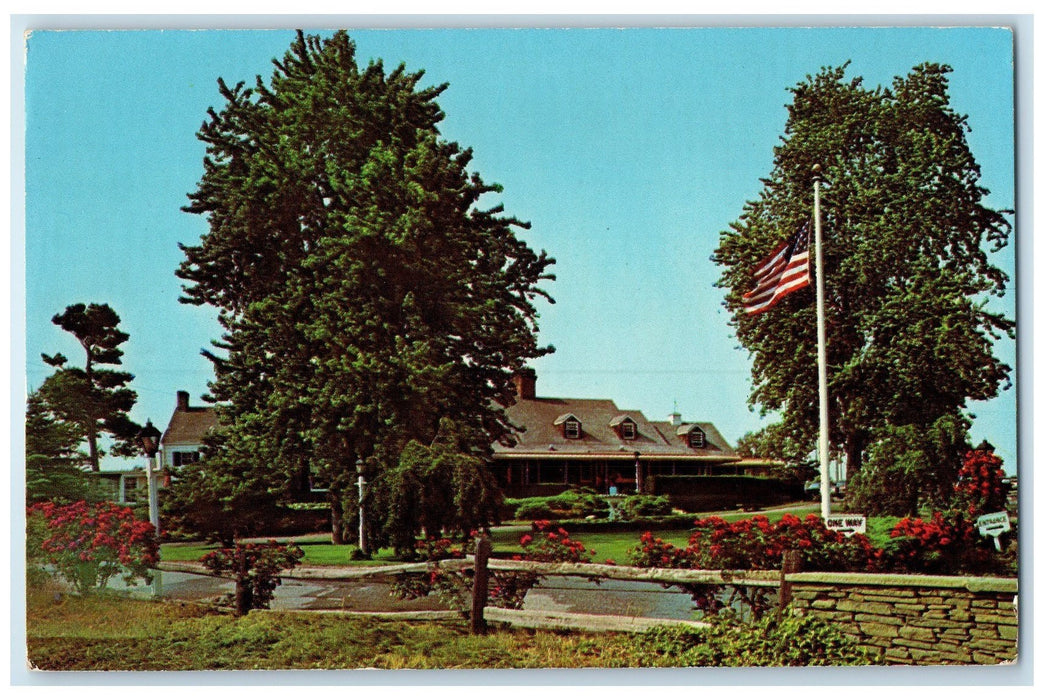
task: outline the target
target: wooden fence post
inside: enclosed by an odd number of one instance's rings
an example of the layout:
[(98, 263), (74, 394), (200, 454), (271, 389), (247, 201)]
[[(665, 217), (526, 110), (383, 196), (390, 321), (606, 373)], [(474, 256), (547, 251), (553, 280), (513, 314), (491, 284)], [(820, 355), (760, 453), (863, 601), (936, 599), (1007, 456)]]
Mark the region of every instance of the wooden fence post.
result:
[(778, 605), (780, 612), (792, 601), (792, 584), (787, 580), (787, 575), (800, 571), (801, 556), (799, 552), (791, 550), (787, 550), (783, 554), (780, 576), (779, 596)]
[(491, 552), (491, 544), (488, 538), (480, 535), (476, 540), (475, 562), (470, 621), (470, 630), (472, 634), (484, 634), (488, 631), (484, 616), (484, 611), (488, 598), (488, 585), (489, 577), (488, 562)]

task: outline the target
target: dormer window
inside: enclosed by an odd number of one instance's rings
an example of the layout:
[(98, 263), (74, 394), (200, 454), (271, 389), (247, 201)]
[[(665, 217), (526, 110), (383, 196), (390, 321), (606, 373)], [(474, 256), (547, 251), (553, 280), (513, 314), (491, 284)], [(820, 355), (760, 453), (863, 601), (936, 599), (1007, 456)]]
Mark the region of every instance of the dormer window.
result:
[(582, 425), (580, 420), (572, 414), (566, 414), (554, 420), (554, 424), (561, 427), (563, 437), (567, 439), (580, 439), (582, 436)]
[(626, 415), (616, 416), (610, 423), (610, 426), (622, 440), (628, 441), (637, 439), (638, 435), (637, 423), (633, 419)]
[(704, 431), (698, 427), (694, 427), (688, 434), (688, 443), (690, 448), (703, 448), (706, 444), (706, 437)]

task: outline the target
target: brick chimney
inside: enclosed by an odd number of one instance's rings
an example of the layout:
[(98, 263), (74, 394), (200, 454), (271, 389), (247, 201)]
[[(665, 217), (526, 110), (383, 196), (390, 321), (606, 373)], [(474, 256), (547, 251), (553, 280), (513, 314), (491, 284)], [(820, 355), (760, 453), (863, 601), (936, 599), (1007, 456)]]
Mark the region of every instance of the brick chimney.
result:
[(513, 377), (513, 381), (516, 389), (516, 394), (519, 399), (535, 399), (536, 371), (530, 368), (523, 368), (516, 373)]
[(190, 396), (188, 391), (177, 391), (177, 396), (176, 411), (188, 412), (189, 408), (189, 404)]

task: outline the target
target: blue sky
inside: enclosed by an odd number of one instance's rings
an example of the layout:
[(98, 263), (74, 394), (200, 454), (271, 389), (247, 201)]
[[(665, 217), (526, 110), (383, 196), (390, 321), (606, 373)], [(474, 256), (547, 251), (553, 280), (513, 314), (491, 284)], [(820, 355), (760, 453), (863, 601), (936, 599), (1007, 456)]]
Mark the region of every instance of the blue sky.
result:
[[(546, 286), (558, 304), (541, 306), (540, 339), (558, 351), (535, 362), (538, 395), (615, 399), (619, 406), (662, 420), (676, 407), (686, 419), (712, 421), (730, 442), (768, 422), (747, 408), (750, 360), (734, 338), (715, 283), (721, 272), (709, 260), (721, 232), (756, 195), (784, 128), (789, 87), (823, 67), (851, 61), (849, 75), (885, 85), (925, 60), (950, 64), (952, 106), (969, 117), (971, 143), (993, 208), (1015, 208), (1012, 33), (1000, 28), (712, 28), (698, 29), (491, 29), (352, 31), (361, 62), (373, 58), (426, 71), (425, 83), (451, 85), (441, 98), (444, 137), (475, 149), (474, 169), (505, 188), (499, 200), (510, 214), (533, 223), (524, 239), (555, 257), (558, 280)], [(25, 326), (26, 384), (35, 388), (50, 372), (39, 353), (61, 351), (77, 362), (79, 348), (49, 320), (71, 302), (107, 302), (116, 309), (129, 336), (124, 360), (140, 398), (132, 417), (165, 426), (180, 388), (198, 403), (212, 372), (198, 351), (219, 333), (213, 309), (179, 305), (178, 242), (193, 243), (206, 231), (205, 220), (179, 211), (202, 173), (203, 145), (194, 137), (208, 106), (220, 107), (216, 78), (232, 83), (271, 75), (271, 58), (283, 55), (294, 35), (289, 31), (34, 32), (27, 43), (26, 95)], [(1015, 394), (1012, 388), (993, 401), (974, 405), (973, 439), (989, 439), (1013, 472), (1016, 459)], [(994, 258), (1015, 279), (1013, 245)], [(1014, 342), (998, 343), (997, 355), (1014, 367)], [(1015, 316), (1015, 288), (995, 306)]]

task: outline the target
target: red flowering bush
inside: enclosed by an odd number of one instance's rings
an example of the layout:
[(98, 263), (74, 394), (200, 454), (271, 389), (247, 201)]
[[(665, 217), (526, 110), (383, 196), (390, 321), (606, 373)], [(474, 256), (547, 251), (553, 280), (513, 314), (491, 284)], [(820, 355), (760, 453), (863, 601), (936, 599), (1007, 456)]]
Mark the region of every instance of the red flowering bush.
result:
[(958, 475), (954, 490), (953, 508), (964, 512), (973, 517), (1005, 509), (1009, 487), (1005, 482), (1006, 475), (1002, 467), (1002, 460), (991, 451), (981, 449), (968, 452)]
[(820, 571), (873, 571), (879, 568), (883, 555), (865, 536), (858, 534), (848, 537), (827, 528), (818, 516), (808, 515), (803, 520), (787, 513), (779, 522), (771, 523), (764, 514), (730, 523), (717, 516), (696, 520), (687, 548), (678, 547), (648, 533), (642, 534), (640, 546), (631, 552), (634, 566), (672, 568), (770, 570), (780, 568), (784, 551), (800, 551), (805, 568)]
[(148, 584), (153, 579), (148, 569), (159, 560), (158, 544), (152, 523), (135, 519), (131, 509), (108, 502), (90, 503), (80, 501), (66, 506), (44, 501), (28, 508), (29, 532), (37, 534), (28, 543), (30, 556), (37, 556), (52, 567), (81, 594), (106, 586), (111, 577), (120, 574), (129, 585), (140, 578)]
[[(810, 514), (803, 520), (787, 513), (779, 522), (772, 523), (763, 514), (731, 523), (717, 516), (696, 520), (687, 547), (678, 547), (647, 532), (642, 535), (639, 546), (632, 551), (632, 562), (635, 566), (724, 570), (771, 570), (781, 568), (784, 551), (800, 552), (805, 567), (819, 571), (873, 571), (880, 567), (883, 556), (882, 550), (873, 547), (866, 537), (858, 534), (848, 537), (827, 528), (819, 517)], [(767, 588), (730, 586), (726, 596), (726, 587), (718, 584), (693, 584), (683, 586), (692, 596), (698, 608), (706, 612), (715, 612), (742, 604), (756, 617), (773, 605)]]
[(203, 556), (199, 561), (215, 575), (232, 575), (237, 583), (234, 598), (237, 615), (244, 615), (252, 609), (267, 609), (274, 596), (274, 590), (281, 582), (278, 572), (295, 568), (304, 556), (303, 550), (296, 545), (284, 546), (271, 540), (267, 543), (237, 543), (235, 547), (216, 550)]
[(893, 570), (906, 572), (947, 574), (966, 573), (1011, 573), (1017, 569), (1017, 551), (1014, 532), (1007, 535), (1008, 549), (1002, 553), (996, 553), (993, 540), (979, 535), (975, 522), (979, 515), (1005, 510), (1009, 486), (1004, 482), (1006, 475), (1002, 468), (1002, 460), (989, 449), (977, 449), (967, 453), (956, 482), (950, 508), (941, 512), (934, 512), (929, 520), (918, 517), (901, 519), (892, 529), (888, 552)]
[(554, 527), (550, 521), (544, 520), (538, 520), (531, 523), (531, 533), (524, 534), (520, 539), (520, 544), (523, 548), (523, 554), (515, 556), (513, 559), (546, 562), (590, 562), (595, 552), (586, 548), (580, 541), (572, 539), (568, 531), (560, 527)]

